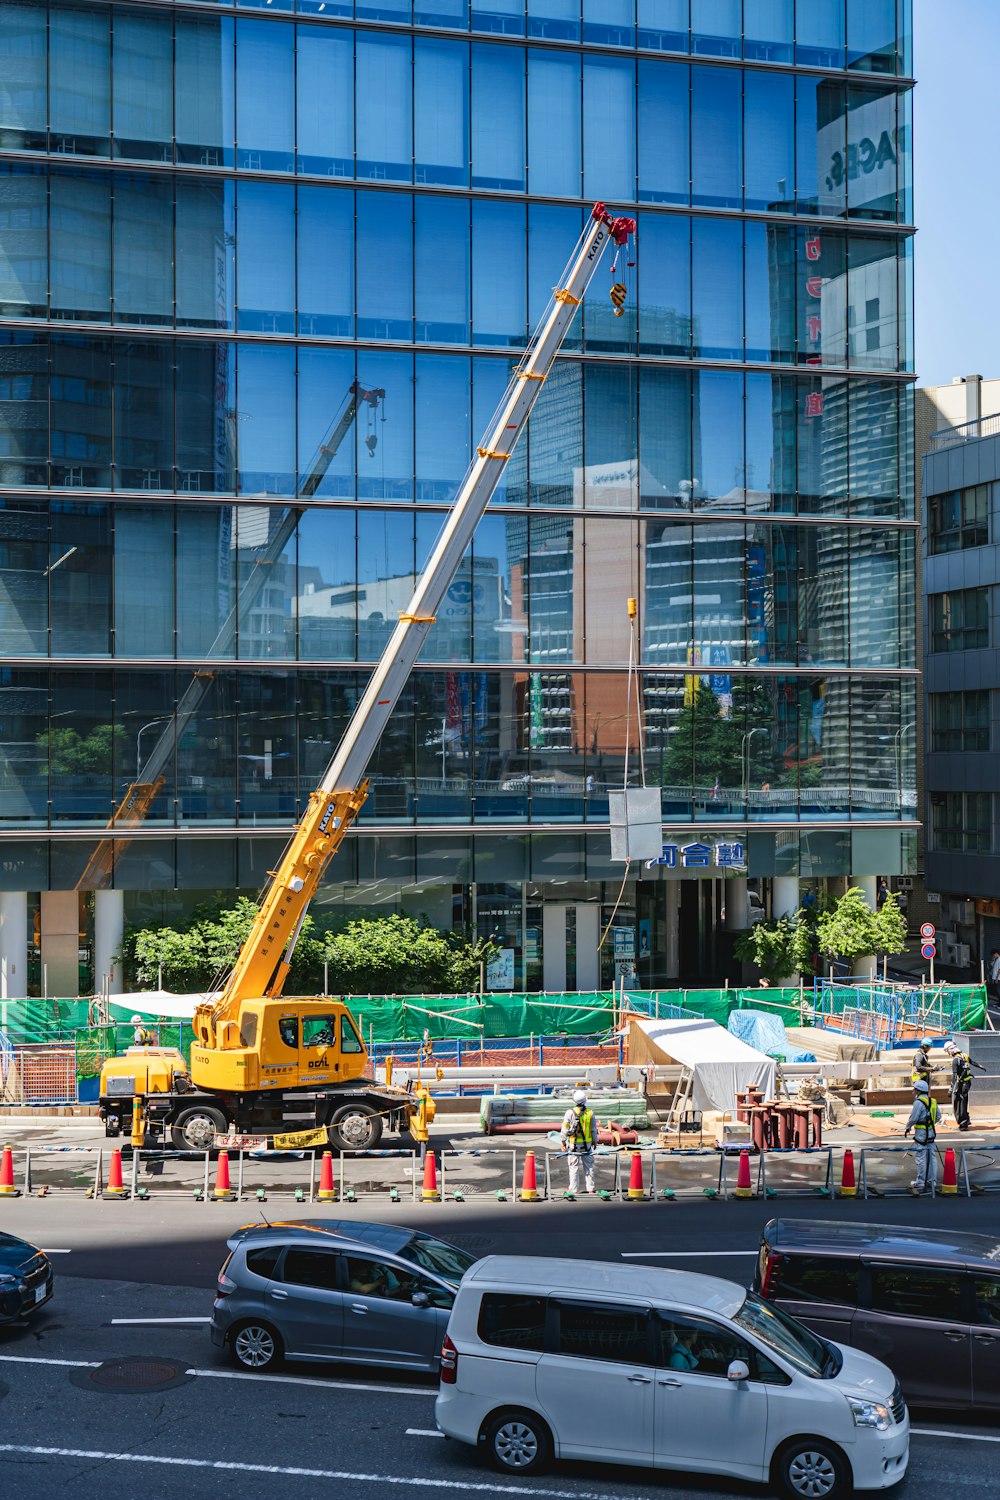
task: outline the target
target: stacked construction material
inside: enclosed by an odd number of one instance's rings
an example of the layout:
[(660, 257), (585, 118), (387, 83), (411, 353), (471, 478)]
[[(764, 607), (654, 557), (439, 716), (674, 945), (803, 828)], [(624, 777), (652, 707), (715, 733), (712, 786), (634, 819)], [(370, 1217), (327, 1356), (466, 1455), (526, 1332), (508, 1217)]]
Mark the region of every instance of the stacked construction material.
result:
[[(484, 1134), (493, 1133), (498, 1127), (521, 1126), (525, 1131), (557, 1129), (571, 1103), (571, 1092), (565, 1095), (529, 1096), (502, 1094), (487, 1095), (481, 1100), (480, 1121)], [(635, 1090), (618, 1088), (588, 1093), (588, 1105), (593, 1111), (599, 1126), (613, 1121), (635, 1130), (648, 1129), (647, 1103), (643, 1094)]]

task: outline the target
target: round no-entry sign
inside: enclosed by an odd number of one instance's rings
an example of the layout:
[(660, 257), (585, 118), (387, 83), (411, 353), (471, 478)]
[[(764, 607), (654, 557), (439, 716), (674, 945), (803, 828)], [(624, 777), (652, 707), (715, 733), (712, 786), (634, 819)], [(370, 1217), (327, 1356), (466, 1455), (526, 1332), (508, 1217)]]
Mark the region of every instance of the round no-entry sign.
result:
[(920, 932), (922, 938), (928, 942), (934, 939), (936, 932), (935, 926), (931, 922), (926, 922), (921, 925)]
[(936, 955), (936, 945), (932, 942), (923, 942), (921, 949), (921, 954), (924, 959), (933, 959)]

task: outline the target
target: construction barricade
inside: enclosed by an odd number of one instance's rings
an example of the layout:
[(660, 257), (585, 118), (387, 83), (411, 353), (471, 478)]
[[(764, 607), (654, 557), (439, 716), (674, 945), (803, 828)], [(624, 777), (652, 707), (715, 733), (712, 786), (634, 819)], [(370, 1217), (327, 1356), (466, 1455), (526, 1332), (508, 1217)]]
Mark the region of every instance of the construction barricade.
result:
[(363, 1153), (344, 1153), (340, 1158), (333, 1161), (335, 1182), (339, 1180), (339, 1202), (350, 1203), (366, 1198), (380, 1198), (393, 1202), (413, 1202), (419, 1199), (423, 1177), (422, 1161), (419, 1152), (387, 1149)]
[(833, 1151), (828, 1146), (803, 1150), (789, 1150), (771, 1149), (759, 1156), (757, 1172), (757, 1195), (764, 1198), (794, 1196), (833, 1196)]
[(959, 1192), (969, 1196), (1000, 1191), (1000, 1142), (966, 1147), (961, 1150), (957, 1175)]
[[(917, 1168), (914, 1147), (908, 1144), (876, 1147), (864, 1146), (860, 1150), (859, 1195), (865, 1199), (908, 1195), (915, 1180)], [(937, 1148), (936, 1178), (931, 1190), (931, 1196), (935, 1196), (940, 1190), (943, 1166), (942, 1151)]]
[(726, 1156), (716, 1149), (705, 1148), (689, 1150), (654, 1150), (647, 1155), (650, 1165), (651, 1196), (661, 1201), (692, 1197), (726, 1198)]
[[(550, 1200), (573, 1196), (582, 1196), (587, 1194), (582, 1160), (580, 1165), (578, 1194), (571, 1194), (569, 1167), (570, 1153), (558, 1151), (545, 1151), (544, 1156), (544, 1190), (546, 1198)], [(599, 1148), (594, 1154), (595, 1192), (606, 1201), (618, 1196), (621, 1177), (621, 1161), (617, 1151)]]
[(499, 1148), (493, 1149), (446, 1150), (440, 1152), (440, 1188), (442, 1200), (463, 1201), (469, 1198), (489, 1197), (497, 1201), (515, 1201), (518, 1195), (516, 1150)]

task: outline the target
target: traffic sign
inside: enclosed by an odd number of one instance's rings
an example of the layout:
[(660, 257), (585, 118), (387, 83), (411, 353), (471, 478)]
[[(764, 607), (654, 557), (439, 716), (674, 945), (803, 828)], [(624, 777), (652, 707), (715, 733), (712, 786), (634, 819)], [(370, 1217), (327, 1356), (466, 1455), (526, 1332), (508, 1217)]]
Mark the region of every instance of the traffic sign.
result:
[(920, 932), (921, 937), (928, 942), (933, 940), (936, 934), (936, 930), (934, 924), (926, 922), (921, 925)]
[(922, 944), (921, 949), (921, 954), (924, 959), (932, 960), (936, 955), (936, 946), (933, 942), (927, 941)]

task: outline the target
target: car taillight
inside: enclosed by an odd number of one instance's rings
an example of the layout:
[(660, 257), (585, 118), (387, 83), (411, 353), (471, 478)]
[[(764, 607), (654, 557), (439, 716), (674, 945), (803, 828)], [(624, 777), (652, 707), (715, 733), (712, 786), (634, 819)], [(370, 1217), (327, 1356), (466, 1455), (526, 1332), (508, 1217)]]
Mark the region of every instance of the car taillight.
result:
[(227, 1296), (234, 1292), (238, 1289), (238, 1284), (227, 1277), (220, 1274), (217, 1280), (217, 1291), (219, 1296)]
[(763, 1278), (761, 1283), (760, 1294), (762, 1298), (767, 1299), (775, 1295), (777, 1290), (778, 1272), (784, 1257), (769, 1251), (766, 1256)]
[(440, 1363), (440, 1379), (442, 1384), (454, 1384), (457, 1380), (458, 1349), (446, 1334), (442, 1347)]

